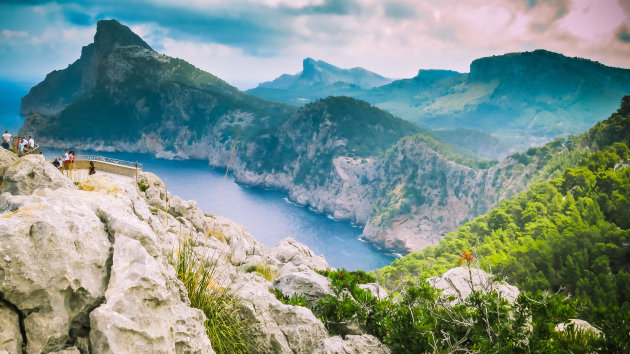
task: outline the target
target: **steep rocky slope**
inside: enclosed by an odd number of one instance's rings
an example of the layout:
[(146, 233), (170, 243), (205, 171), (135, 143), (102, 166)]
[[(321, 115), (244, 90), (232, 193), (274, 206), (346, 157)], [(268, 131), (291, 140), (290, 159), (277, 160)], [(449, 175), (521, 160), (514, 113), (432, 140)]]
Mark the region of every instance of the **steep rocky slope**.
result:
[[(27, 156), (19, 158), (3, 149), (0, 153), (0, 215), (2, 219), (0, 257), (0, 348), (10, 353), (45, 353), (49, 352), (86, 353), (154, 352), (169, 353), (213, 353), (203, 324), (205, 317), (202, 311), (191, 308), (186, 291), (169, 262), (169, 257), (186, 239), (193, 243), (196, 252), (216, 264), (220, 286), (230, 286), (242, 300), (240, 312), (248, 325), (249, 334), (259, 352), (306, 353), (317, 352), (338, 353), (351, 351), (388, 352), (377, 340), (367, 335), (331, 337), (322, 324), (307, 308), (282, 304), (271, 291), (276, 287), (287, 293), (318, 288), (327, 291), (330, 281), (312, 270), (330, 268), (325, 260), (294, 240), (288, 239), (271, 250), (258, 242), (240, 225), (218, 216), (205, 216), (193, 201), (184, 201), (168, 192), (159, 178), (149, 173), (138, 175), (138, 181), (147, 188), (141, 192), (133, 178), (97, 176), (77, 187), (40, 156)], [(279, 275), (274, 283), (246, 270), (253, 265), (265, 265)]]

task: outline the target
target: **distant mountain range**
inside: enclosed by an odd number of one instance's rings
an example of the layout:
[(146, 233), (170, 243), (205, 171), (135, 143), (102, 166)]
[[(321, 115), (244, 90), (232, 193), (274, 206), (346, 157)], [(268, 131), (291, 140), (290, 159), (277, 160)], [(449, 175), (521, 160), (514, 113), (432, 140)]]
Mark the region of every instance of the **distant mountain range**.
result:
[(272, 81), (262, 83), (256, 88), (246, 91), (249, 94), (270, 100), (299, 105), (321, 98), (332, 96), (347, 95), (352, 96), (365, 90), (391, 83), (393, 80), (361, 68), (342, 69), (322, 61), (308, 58), (303, 60), (303, 70), (295, 75), (284, 74)]
[[(583, 58), (572, 58), (544, 50), (537, 50), (532, 52), (514, 53), (478, 59), (472, 62), (469, 74), (446, 70), (420, 70), (416, 77), (399, 80), (374, 88), (357, 85), (350, 80), (321, 84), (306, 77), (293, 81), (292, 86), (276, 85), (272, 87), (264, 84), (247, 92), (253, 95), (290, 104), (302, 104), (311, 100), (332, 95), (345, 95), (364, 100), (397, 116), (431, 129), (446, 130), (462, 128), (475, 130), (491, 134), (510, 147), (504, 154), (548, 141), (557, 136), (581, 133), (617, 107), (621, 97), (630, 93), (630, 70), (610, 67)], [(328, 66), (321, 64), (317, 66), (322, 76)]]

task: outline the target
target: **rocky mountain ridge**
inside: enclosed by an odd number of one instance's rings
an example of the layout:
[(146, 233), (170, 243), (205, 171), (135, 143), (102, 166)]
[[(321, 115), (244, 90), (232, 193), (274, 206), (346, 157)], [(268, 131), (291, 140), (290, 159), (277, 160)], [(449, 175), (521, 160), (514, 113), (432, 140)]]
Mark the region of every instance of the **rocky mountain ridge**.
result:
[(270, 91), (256, 89), (248, 92), (260, 97), (293, 104), (302, 104), (331, 95), (345, 95), (366, 101), (397, 116), (431, 129), (448, 130), (462, 128), (471, 129), (490, 134), (508, 144), (510, 149), (504, 155), (545, 143), (556, 137), (580, 133), (591, 127), (601, 117), (614, 110), (623, 96), (630, 93), (630, 70), (611, 67), (583, 58), (573, 58), (545, 50), (540, 49), (529, 52), (513, 53), (476, 59), (470, 64), (470, 73), (460, 73), (449, 70), (419, 70), (418, 75), (412, 78), (396, 80), (390, 83), (370, 89), (338, 86), (312, 92), (308, 99), (297, 100), (303, 93), (277, 88)]

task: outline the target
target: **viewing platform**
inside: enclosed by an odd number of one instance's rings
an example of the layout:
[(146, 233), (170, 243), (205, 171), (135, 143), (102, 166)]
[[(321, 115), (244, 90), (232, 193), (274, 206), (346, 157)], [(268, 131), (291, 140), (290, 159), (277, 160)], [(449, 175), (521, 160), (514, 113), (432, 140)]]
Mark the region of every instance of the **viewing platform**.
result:
[[(96, 175), (104, 173), (132, 178), (136, 178), (139, 173), (142, 172), (143, 163), (122, 160), (118, 159), (95, 155), (77, 155), (75, 159), (74, 165), (67, 169), (61, 168), (62, 173), (76, 184), (87, 180), (89, 177), (90, 162), (93, 162)], [(61, 163), (63, 158), (57, 157)]]

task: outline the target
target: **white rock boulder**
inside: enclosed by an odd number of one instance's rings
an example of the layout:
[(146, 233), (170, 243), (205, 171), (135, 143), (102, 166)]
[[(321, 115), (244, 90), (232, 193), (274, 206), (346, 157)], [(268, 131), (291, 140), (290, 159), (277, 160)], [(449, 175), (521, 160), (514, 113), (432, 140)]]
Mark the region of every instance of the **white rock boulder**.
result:
[(506, 283), (493, 280), (491, 275), (482, 270), (470, 267), (457, 267), (449, 270), (441, 276), (432, 277), (428, 279), (429, 283), (434, 287), (438, 289), (442, 289), (442, 296), (456, 296), (455, 302), (461, 301), (465, 299), (474, 291), (482, 291), (485, 293), (496, 291), (501, 296), (513, 304), (520, 293), (517, 287), (510, 285)]

